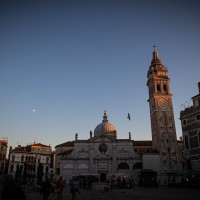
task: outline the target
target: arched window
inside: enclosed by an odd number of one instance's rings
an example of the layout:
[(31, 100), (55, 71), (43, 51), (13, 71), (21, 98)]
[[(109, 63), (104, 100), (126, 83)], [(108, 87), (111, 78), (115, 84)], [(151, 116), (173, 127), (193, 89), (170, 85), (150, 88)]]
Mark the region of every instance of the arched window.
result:
[(31, 156), (31, 162), (33, 162), (33, 158), (35, 157)]
[(12, 159), (13, 163), (15, 160), (15, 156), (13, 154)]
[(49, 157), (46, 158), (46, 162), (48, 165), (49, 161)]
[(118, 165), (118, 169), (129, 169), (129, 165), (126, 163), (123, 162)]
[(49, 172), (49, 168), (50, 167), (46, 166), (45, 171), (47, 174)]
[(168, 93), (167, 87), (164, 83), (163, 87), (164, 93), (168, 94), (166, 93)]
[(24, 162), (24, 156), (22, 154), (21, 158), (21, 162)]
[(19, 171), (19, 164), (17, 164), (16, 167), (16, 171)]
[(185, 148), (188, 149), (189, 149), (189, 142), (188, 135), (185, 135)]
[(161, 93), (161, 88), (159, 84), (157, 84), (157, 92), (160, 93)]

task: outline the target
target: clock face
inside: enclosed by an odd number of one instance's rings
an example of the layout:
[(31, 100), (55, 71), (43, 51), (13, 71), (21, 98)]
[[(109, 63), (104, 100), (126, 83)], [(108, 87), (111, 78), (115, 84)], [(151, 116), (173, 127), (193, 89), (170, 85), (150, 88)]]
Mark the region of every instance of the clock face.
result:
[(162, 109), (167, 109), (168, 107), (168, 101), (169, 100), (165, 99), (162, 98), (158, 100), (158, 106)]

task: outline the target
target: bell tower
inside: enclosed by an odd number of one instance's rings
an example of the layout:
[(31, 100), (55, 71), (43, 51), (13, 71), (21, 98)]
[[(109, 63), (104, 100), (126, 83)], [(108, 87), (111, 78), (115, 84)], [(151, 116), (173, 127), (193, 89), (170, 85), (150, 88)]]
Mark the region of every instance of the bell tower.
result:
[(154, 45), (154, 50), (152, 56), (151, 64), (147, 73), (147, 84), (149, 91), (149, 98), (148, 103), (149, 101), (150, 115), (151, 121), (152, 141), (153, 147), (160, 152), (161, 164), (161, 171), (165, 172), (177, 169), (177, 142), (175, 125), (172, 101), (172, 95), (170, 91), (170, 79), (168, 76), (168, 71), (166, 67), (162, 64)]

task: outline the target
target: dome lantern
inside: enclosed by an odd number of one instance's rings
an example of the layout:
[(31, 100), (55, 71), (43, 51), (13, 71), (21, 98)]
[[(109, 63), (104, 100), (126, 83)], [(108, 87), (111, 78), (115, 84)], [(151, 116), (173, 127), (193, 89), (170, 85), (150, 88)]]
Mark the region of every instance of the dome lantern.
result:
[(104, 122), (108, 122), (108, 118), (106, 112), (107, 111), (104, 111), (104, 116), (103, 117), (102, 124)]

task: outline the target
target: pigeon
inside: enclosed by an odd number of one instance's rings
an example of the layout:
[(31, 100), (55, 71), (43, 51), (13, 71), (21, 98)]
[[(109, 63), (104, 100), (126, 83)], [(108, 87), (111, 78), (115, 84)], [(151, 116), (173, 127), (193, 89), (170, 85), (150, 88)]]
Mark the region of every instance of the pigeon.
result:
[(129, 120), (130, 122), (130, 118), (131, 118), (129, 113), (128, 112), (128, 117), (127, 117)]

